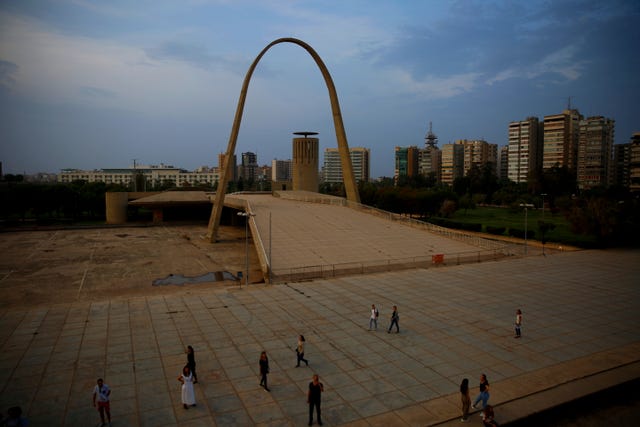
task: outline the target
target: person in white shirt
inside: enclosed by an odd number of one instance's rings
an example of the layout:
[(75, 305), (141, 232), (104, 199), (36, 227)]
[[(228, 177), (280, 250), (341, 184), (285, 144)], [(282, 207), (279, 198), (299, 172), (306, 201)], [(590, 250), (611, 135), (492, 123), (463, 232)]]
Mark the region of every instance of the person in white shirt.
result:
[(515, 328), (515, 338), (521, 338), (522, 315), (522, 312), (519, 308), (516, 313)]
[(102, 378), (99, 378), (93, 392), (93, 406), (96, 407), (97, 402), (97, 408), (100, 414), (101, 420), (103, 427), (105, 423), (105, 412), (107, 417), (109, 424), (111, 424), (110, 408), (110, 403), (109, 399), (110, 393), (110, 389), (108, 385), (104, 383)]
[(376, 331), (377, 329), (377, 320), (379, 316), (379, 313), (377, 309), (374, 304), (372, 304), (371, 309), (371, 314), (369, 324), (369, 330), (371, 330), (373, 325), (375, 328)]

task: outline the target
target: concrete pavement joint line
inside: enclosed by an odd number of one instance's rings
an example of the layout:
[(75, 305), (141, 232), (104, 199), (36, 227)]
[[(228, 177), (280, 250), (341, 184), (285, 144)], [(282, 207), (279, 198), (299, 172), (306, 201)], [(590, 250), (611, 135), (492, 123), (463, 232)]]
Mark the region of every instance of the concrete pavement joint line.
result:
[(95, 242), (92, 247), (89, 258), (87, 261), (87, 265), (84, 270), (82, 279), (78, 290), (76, 299), (79, 299), (84, 284), (89, 270), (91, 266), (91, 262), (93, 259), (97, 245), (97, 242)]
[[(24, 351), (18, 362), (15, 366), (11, 371), (12, 378), (21, 361), (23, 361), (35, 337), (36, 336), (32, 334), (29, 340), (29, 343), (24, 347)], [(27, 314), (23, 314), (21, 321), (17, 324), (20, 325), (27, 318)], [(29, 404), (29, 408), (30, 408), (35, 398), (35, 393), (30, 400)], [(6, 384), (7, 386), (11, 383), (7, 382)], [(2, 390), (4, 394), (6, 388)], [(39, 383), (41, 383), (42, 379), (41, 377)], [(13, 332), (15, 335), (15, 328)], [(9, 340), (11, 337), (6, 338)]]
[[(89, 321), (88, 319), (89, 311), (85, 309), (85, 313), (84, 317), (82, 338), (81, 339), (76, 350), (77, 351), (75, 360), (73, 364), (74, 366), (73, 372), (71, 375), (71, 383), (72, 385), (69, 389), (69, 398), (65, 407), (64, 417), (66, 421), (69, 414), (69, 409), (68, 405), (72, 400), (73, 385), (79, 377), (78, 373), (79, 369), (78, 368), (80, 357), (80, 353), (82, 346), (86, 339), (87, 335), (87, 329)], [(73, 307), (72, 303), (68, 312), (67, 319), (65, 319), (65, 326), (70, 314), (72, 313)], [(56, 343), (57, 343), (60, 338), (59, 334)], [(61, 332), (65, 328), (61, 328)]]
[(2, 282), (10, 276), (14, 271), (15, 270), (10, 270), (8, 273), (4, 274), (2, 278), (0, 278), (0, 284), (2, 284)]
[[(126, 300), (128, 319), (129, 329), (130, 349), (133, 384), (134, 390), (137, 385), (137, 377), (135, 359), (134, 334), (134, 330), (133, 326), (134, 322), (134, 319), (132, 319), (133, 308), (130, 300)], [(136, 414), (140, 413), (140, 399), (137, 390), (134, 394), (133, 398), (136, 410)]]
[[(39, 247), (43, 246), (45, 243), (44, 239), (38, 242), (38, 243), (31, 253), (27, 256), (27, 259), (30, 259), (37, 254), (37, 251), (41, 248)], [(58, 233), (58, 231), (56, 231), (45, 241), (48, 242), (54, 240), (54, 239)]]
[[(199, 322), (194, 319), (190, 309), (189, 311), (188, 309), (190, 318), (190, 323), (196, 326), (197, 329), (200, 334), (205, 335), (200, 326)], [(213, 415), (210, 410), (209, 405), (203, 404), (201, 402), (201, 406), (204, 406), (211, 420), (213, 419)], [(178, 334), (180, 335), (180, 339), (183, 345), (183, 349), (187, 349), (187, 345), (191, 345), (193, 343), (185, 343), (182, 334)], [(170, 316), (177, 332), (179, 330), (177, 326), (175, 316)], [(184, 302), (184, 297), (180, 300)], [(202, 302), (200, 297), (197, 298)], [(198, 380), (198, 384), (200, 383)]]

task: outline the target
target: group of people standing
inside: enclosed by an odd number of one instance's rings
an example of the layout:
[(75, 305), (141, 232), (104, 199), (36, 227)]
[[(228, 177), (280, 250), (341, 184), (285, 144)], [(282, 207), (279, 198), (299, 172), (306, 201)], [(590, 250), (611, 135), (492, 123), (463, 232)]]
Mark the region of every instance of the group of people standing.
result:
[[(193, 384), (198, 383), (195, 368), (196, 365), (193, 347), (189, 345), (187, 348), (187, 364), (184, 366), (182, 374), (177, 379), (182, 383), (181, 396), (183, 407), (187, 409), (192, 406), (196, 406), (194, 389)], [(309, 406), (309, 425), (313, 424), (313, 413), (315, 408), (317, 423), (322, 426), (321, 415), (321, 394), (324, 390), (323, 384), (319, 382), (319, 376), (314, 374), (308, 388), (307, 398), (307, 402)], [(265, 391), (270, 392), (267, 376), (269, 373), (269, 360), (266, 351), (262, 351), (259, 358), (260, 385)], [(309, 362), (304, 356), (304, 345), (306, 340), (303, 335), (299, 335), (295, 349), (297, 358), (296, 368), (303, 362), (309, 367)]]
[(460, 389), (462, 408), (462, 422), (467, 422), (469, 419), (469, 413), (471, 408), (476, 409), (478, 404), (482, 401), (482, 410), (481, 415), (483, 419), (483, 425), (486, 427), (497, 427), (498, 425), (494, 418), (494, 412), (492, 406), (487, 403), (490, 397), (488, 380), (485, 374), (482, 374), (480, 378), (479, 392), (472, 405), (471, 402), (469, 388), (469, 381), (466, 377), (461, 381)]
[[(462, 422), (468, 421), (470, 408), (476, 409), (478, 403), (482, 402), (482, 409), (483, 425), (487, 427), (494, 427), (498, 425), (494, 418), (494, 412), (492, 406), (488, 404), (489, 396), (489, 383), (485, 374), (480, 376), (479, 393), (472, 405), (469, 392), (469, 380), (464, 378), (460, 386), (462, 409)], [(196, 371), (195, 353), (192, 346), (188, 345), (186, 350), (187, 362), (183, 369), (181, 374), (177, 379), (182, 383), (181, 390), (181, 399), (184, 409), (196, 406), (194, 384), (198, 382)], [(93, 404), (98, 410), (100, 414), (102, 425), (105, 425), (105, 418), (111, 424), (110, 403), (110, 387), (104, 383), (103, 379), (99, 378), (93, 392)], [(319, 380), (319, 376), (314, 374), (308, 388), (307, 397), (307, 402), (309, 406), (309, 426), (313, 424), (313, 413), (315, 408), (318, 424), (322, 426), (321, 415), (321, 395), (324, 390), (323, 384)], [(266, 351), (262, 351), (259, 358), (260, 385), (265, 391), (270, 392), (267, 381), (267, 376), (269, 372), (269, 361)], [(295, 350), (297, 358), (296, 369), (303, 362), (309, 367), (309, 362), (304, 356), (305, 337), (300, 333)], [(377, 330), (378, 325), (379, 311), (372, 303), (369, 324), (369, 330)], [(399, 316), (397, 306), (394, 305), (390, 318), (390, 324), (387, 332), (391, 333), (392, 327), (396, 326), (396, 332), (399, 333)], [(516, 312), (515, 329), (515, 338), (521, 338), (522, 312), (519, 308)]]
[[(369, 330), (377, 330), (378, 326), (377, 322), (379, 317), (379, 312), (375, 305), (376, 304), (372, 304), (371, 309), (371, 313), (369, 323)], [(390, 319), (390, 324), (387, 332), (390, 333), (395, 324), (396, 329), (396, 333), (399, 333), (399, 316), (397, 306), (394, 305), (392, 313)]]

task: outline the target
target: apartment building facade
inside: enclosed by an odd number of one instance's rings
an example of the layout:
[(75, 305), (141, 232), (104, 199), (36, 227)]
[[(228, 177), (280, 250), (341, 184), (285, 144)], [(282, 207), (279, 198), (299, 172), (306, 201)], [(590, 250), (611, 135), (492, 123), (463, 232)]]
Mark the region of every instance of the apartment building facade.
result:
[(452, 185), (455, 180), (464, 176), (464, 146), (460, 144), (445, 144), (442, 146), (441, 169), (441, 182), (445, 184)]
[[(127, 168), (115, 169), (103, 169), (88, 171), (76, 169), (63, 169), (58, 176), (58, 182), (63, 183), (70, 183), (77, 180), (83, 180), (89, 182), (102, 182), (108, 184), (117, 184), (129, 187), (136, 182), (136, 177), (140, 175), (144, 178), (143, 182), (155, 185), (170, 183), (177, 186), (186, 186), (205, 185), (212, 186), (219, 181), (219, 169), (202, 167), (192, 172), (171, 166), (159, 165), (160, 166), (152, 165), (148, 166), (139, 166)], [(144, 191), (146, 188), (137, 188), (138, 191)]]
[(636, 192), (640, 191), (640, 131), (632, 135), (630, 143), (629, 177), (629, 186), (630, 190)]
[(241, 154), (241, 162), (238, 168), (238, 175), (247, 181), (256, 181), (258, 178), (258, 167), (257, 155), (252, 152), (245, 152)]
[(413, 177), (419, 174), (419, 150), (417, 146), (401, 147), (395, 146), (395, 157), (394, 180), (397, 183), (400, 177)]
[[(343, 183), (342, 164), (338, 148), (325, 148), (324, 154), (322, 175), (325, 183)], [(352, 167), (356, 182), (368, 182), (370, 179), (370, 149), (362, 147), (354, 147), (349, 149), (350, 156)]]
[(540, 169), (542, 156), (542, 137), (541, 126), (537, 117), (530, 117), (525, 120), (510, 123), (508, 130), (508, 179), (518, 183), (526, 183), (531, 175), (540, 173)]
[(498, 147), (497, 144), (491, 144), (483, 140), (464, 140), (456, 140), (455, 144), (462, 145), (463, 147), (463, 176), (467, 174), (472, 167), (482, 167), (484, 164), (489, 163), (493, 166), (494, 171), (496, 171)]
[(544, 123), (542, 169), (548, 169), (555, 166), (566, 167), (575, 172), (577, 169), (577, 159), (580, 128), (580, 123), (583, 118), (577, 109), (568, 109), (559, 114), (544, 116)]
[(577, 184), (580, 189), (587, 189), (599, 186), (607, 186), (611, 184), (612, 180), (612, 159), (615, 121), (601, 116), (590, 117), (580, 122), (577, 159), (576, 163), (577, 171)]

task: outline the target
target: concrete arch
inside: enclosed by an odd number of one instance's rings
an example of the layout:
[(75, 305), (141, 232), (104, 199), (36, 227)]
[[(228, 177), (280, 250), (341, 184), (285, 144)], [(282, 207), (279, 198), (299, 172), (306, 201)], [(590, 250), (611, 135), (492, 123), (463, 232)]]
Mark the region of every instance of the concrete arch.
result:
[(347, 200), (358, 203), (360, 199), (350, 158), (350, 154), (343, 123), (338, 99), (334, 84), (330, 74), (322, 59), (310, 45), (296, 38), (280, 38), (272, 42), (263, 49), (251, 65), (245, 77), (241, 91), (232, 128), (216, 194), (216, 197), (209, 222), (207, 236), (210, 242), (215, 242), (220, 221), (230, 172), (230, 165), (234, 154), (246, 97), (250, 80), (254, 70), (262, 57), (272, 46), (282, 43), (291, 43), (299, 45), (307, 51), (315, 61), (323, 76), (329, 93), (337, 142), (340, 155)]

